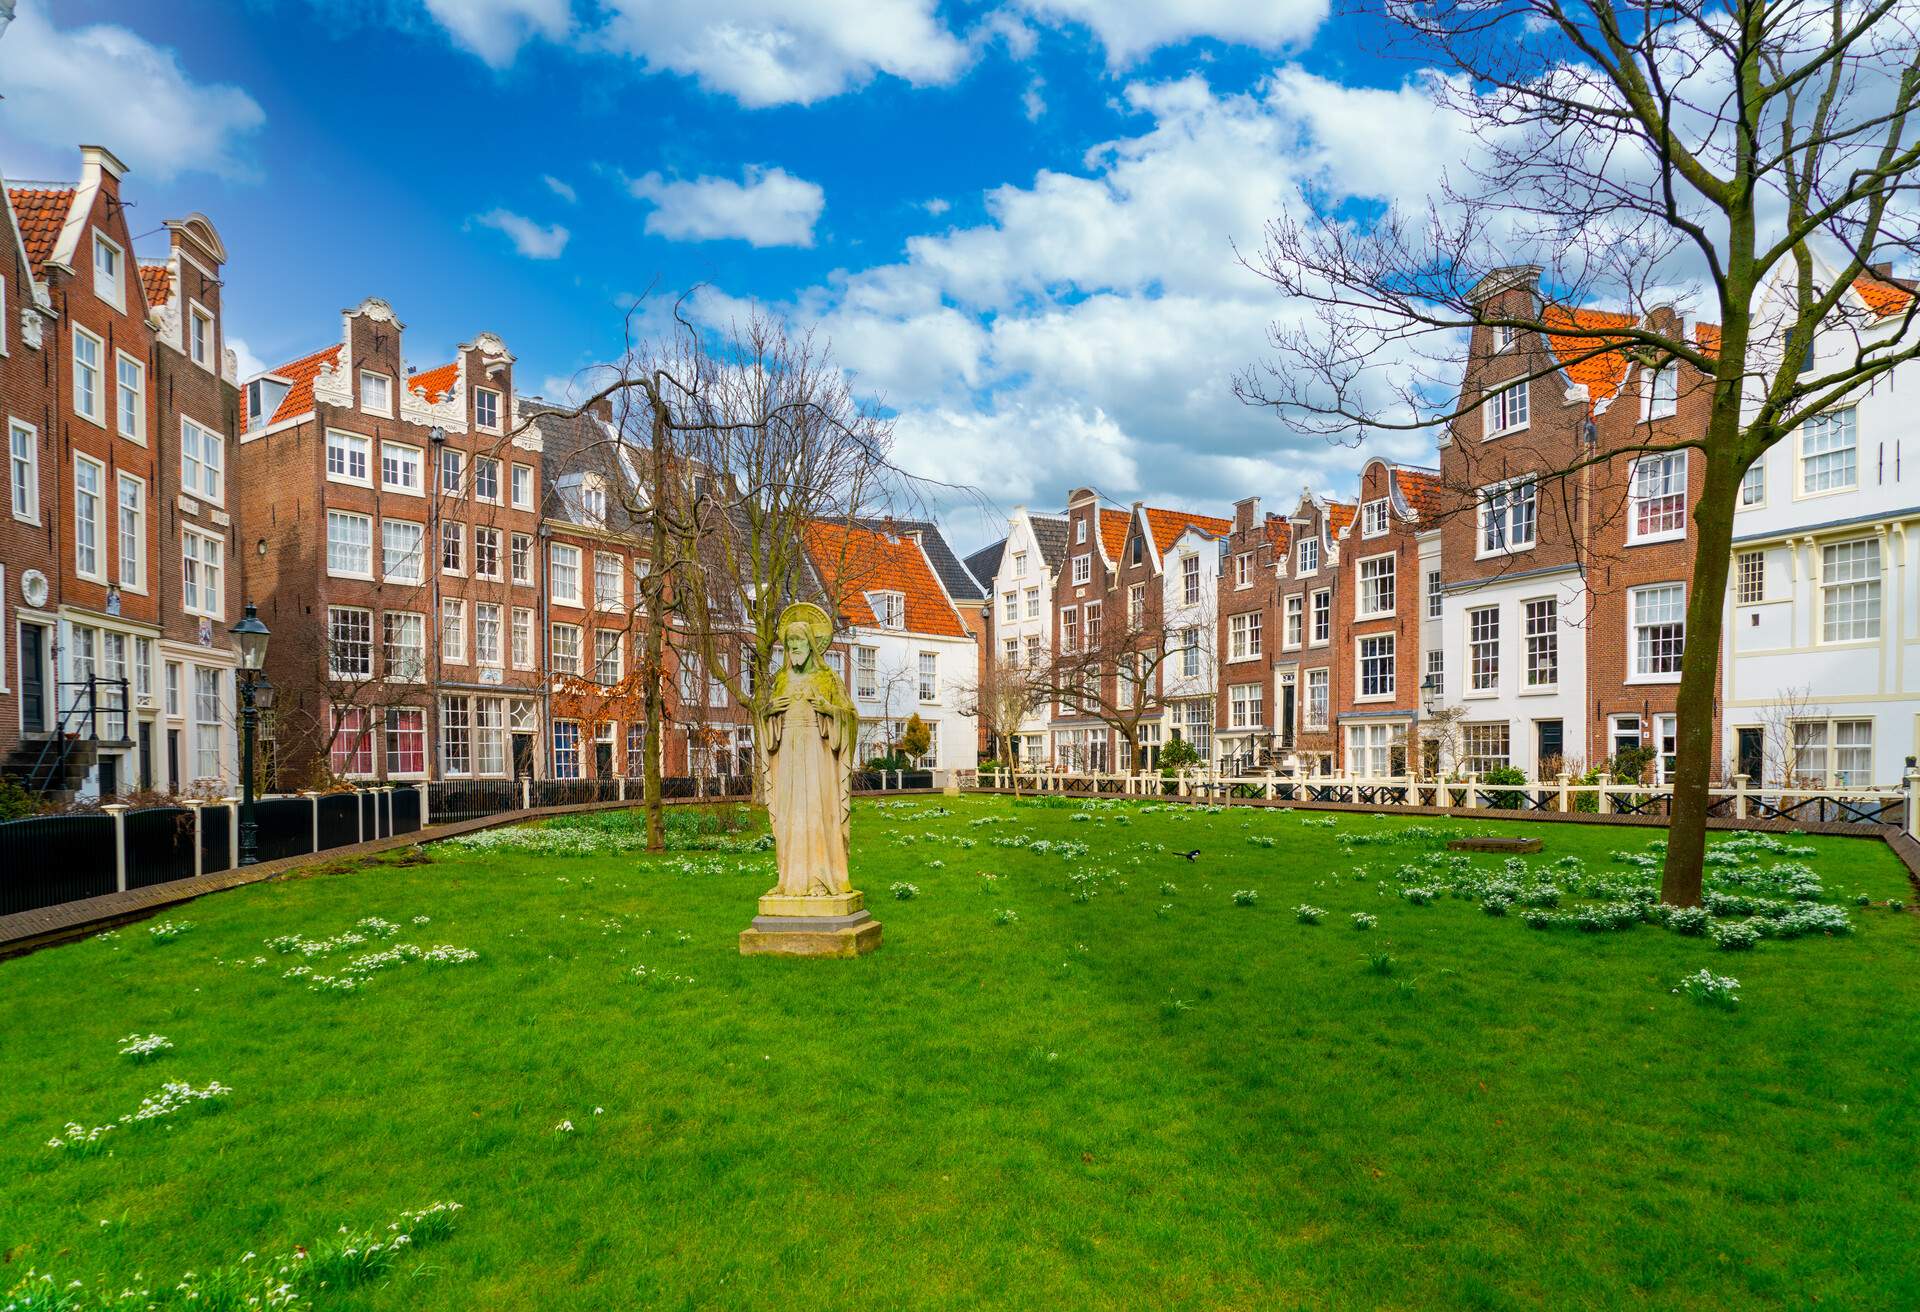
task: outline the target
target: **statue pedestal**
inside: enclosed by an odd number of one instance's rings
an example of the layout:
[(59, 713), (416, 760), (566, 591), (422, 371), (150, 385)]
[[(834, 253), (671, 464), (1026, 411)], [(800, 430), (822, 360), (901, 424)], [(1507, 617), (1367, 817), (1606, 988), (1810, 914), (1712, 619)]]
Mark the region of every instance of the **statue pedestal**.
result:
[(874, 951), (881, 943), (882, 925), (865, 909), (863, 893), (852, 891), (844, 894), (804, 896), (769, 893), (759, 898), (759, 912), (748, 929), (741, 931), (739, 949), (742, 955), (772, 955), (854, 957)]

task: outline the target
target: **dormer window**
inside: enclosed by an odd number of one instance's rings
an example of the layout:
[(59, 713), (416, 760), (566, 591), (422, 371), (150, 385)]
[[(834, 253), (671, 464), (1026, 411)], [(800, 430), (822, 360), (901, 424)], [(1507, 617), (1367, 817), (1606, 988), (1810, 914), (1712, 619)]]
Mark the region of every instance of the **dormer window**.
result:
[(905, 596), (903, 592), (891, 590), (867, 592), (865, 596), (880, 628), (900, 630), (906, 627)]
[(95, 233), (93, 243), (93, 289), (97, 297), (121, 310), (125, 310), (125, 255), (120, 246), (103, 235)]
[(392, 397), (393, 379), (389, 376), (375, 371), (363, 369), (359, 371), (359, 393), (360, 407), (364, 413), (389, 417), (393, 414)]
[(255, 379), (247, 385), (247, 430), (251, 431), (267, 425), (290, 389), (288, 384), (271, 379)]
[(1138, 566), (1143, 560), (1143, 544), (1141, 538), (1136, 535), (1131, 539), (1130, 550), (1130, 564)]
[(1387, 533), (1389, 525), (1389, 502), (1384, 498), (1364, 503), (1362, 509), (1362, 536), (1368, 538), (1382, 536)]
[(476, 388), (474, 394), (474, 418), (476, 426), (484, 431), (499, 432), (500, 422), (501, 394), (497, 391), (485, 388)]
[(1650, 420), (1671, 417), (1677, 412), (1677, 366), (1670, 364), (1650, 372), (1646, 402), (1646, 417)]

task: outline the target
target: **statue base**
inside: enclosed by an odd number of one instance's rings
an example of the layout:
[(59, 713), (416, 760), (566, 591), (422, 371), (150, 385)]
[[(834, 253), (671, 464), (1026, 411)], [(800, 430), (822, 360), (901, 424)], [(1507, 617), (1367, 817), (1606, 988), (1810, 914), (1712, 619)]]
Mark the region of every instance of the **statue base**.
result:
[(882, 926), (864, 907), (864, 896), (856, 890), (844, 894), (804, 896), (770, 893), (759, 899), (759, 914), (740, 935), (739, 950), (742, 955), (816, 956), (850, 958), (872, 952), (881, 944)]

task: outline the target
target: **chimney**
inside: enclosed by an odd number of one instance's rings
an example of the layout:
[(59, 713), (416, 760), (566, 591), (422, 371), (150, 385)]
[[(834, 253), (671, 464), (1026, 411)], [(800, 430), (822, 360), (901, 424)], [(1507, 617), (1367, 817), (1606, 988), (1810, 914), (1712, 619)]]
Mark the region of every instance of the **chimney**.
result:
[(1885, 281), (1891, 281), (1893, 277), (1893, 265), (1890, 261), (1870, 262), (1866, 267), (1878, 278)]
[(1468, 294), (1469, 301), (1477, 305), (1503, 292), (1516, 289), (1531, 291), (1537, 288), (1539, 278), (1543, 271), (1542, 265), (1527, 264), (1496, 268), (1483, 276)]
[(117, 184), (127, 171), (127, 166), (105, 147), (96, 145), (82, 145), (80, 149), (82, 166), (80, 183), (83, 187), (100, 184), (107, 179), (111, 179), (117, 192)]

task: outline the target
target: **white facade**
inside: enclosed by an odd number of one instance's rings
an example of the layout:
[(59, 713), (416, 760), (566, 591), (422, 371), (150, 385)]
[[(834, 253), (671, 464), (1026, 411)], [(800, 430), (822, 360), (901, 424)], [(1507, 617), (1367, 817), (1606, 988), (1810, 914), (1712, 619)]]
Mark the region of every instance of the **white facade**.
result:
[[(1009, 519), (1008, 535), (996, 575), (990, 580), (994, 649), (986, 658), (1031, 668), (1044, 662), (1051, 651), (1053, 600), (1057, 573), (1047, 562), (1026, 507), (1015, 507)], [(1019, 730), (1019, 760), (1037, 767), (1047, 760), (1052, 703), (1043, 703), (1022, 720)]]
[(953, 637), (858, 624), (844, 634), (853, 660), (846, 679), (861, 720), (860, 761), (884, 753), (887, 741), (909, 717), (917, 713), (930, 730), (931, 746), (921, 765), (934, 769), (969, 769), (978, 765), (978, 731), (975, 719), (963, 712), (977, 668), (977, 649), (971, 637)]
[[(1439, 624), (1441, 705), (1462, 708), (1456, 759), (1441, 761), (1443, 769), (1480, 772), (1492, 766), (1511, 765), (1535, 778), (1557, 735), (1563, 761), (1581, 755), (1587, 715), (1587, 588), (1575, 565), (1445, 586)], [(1529, 652), (1529, 604), (1553, 602), (1553, 658), (1549, 668), (1541, 650)], [(1423, 645), (1433, 623), (1423, 619)], [(1427, 545), (1422, 543), (1423, 571), (1427, 566)]]
[(1195, 745), (1204, 760), (1210, 760), (1219, 667), (1216, 650), (1218, 592), (1223, 540), (1190, 525), (1161, 555), (1164, 628), (1172, 646), (1161, 667), (1163, 712), (1159, 741), (1165, 743), (1177, 734)]
[[(1909, 391), (1920, 382), (1920, 371), (1911, 365), (1876, 380), (1776, 444), (1750, 472), (1735, 519), (1722, 662), (1722, 749), (1729, 774), (1746, 773), (1767, 785), (1854, 786), (1897, 784), (1920, 736), (1920, 455)], [(1822, 333), (1814, 354), (1815, 372), (1851, 360), (1863, 341), (1889, 338), (1899, 323), (1876, 324), (1866, 303), (1849, 294), (1842, 321)]]

